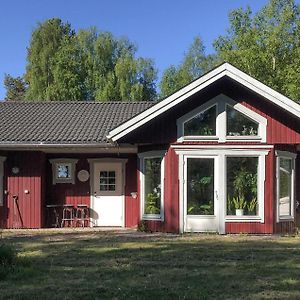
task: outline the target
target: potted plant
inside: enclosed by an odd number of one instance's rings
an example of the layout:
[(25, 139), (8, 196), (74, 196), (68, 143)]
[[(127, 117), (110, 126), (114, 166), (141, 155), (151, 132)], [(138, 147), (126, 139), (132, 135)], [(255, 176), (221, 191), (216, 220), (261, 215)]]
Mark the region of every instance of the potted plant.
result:
[(246, 202), (244, 198), (245, 197), (234, 197), (232, 200), (234, 204), (235, 210), (237, 216), (243, 216), (244, 214), (244, 210), (245, 208), (247, 203)]
[(254, 215), (256, 214), (257, 200), (258, 199), (254, 198), (247, 204), (247, 209), (250, 215)]

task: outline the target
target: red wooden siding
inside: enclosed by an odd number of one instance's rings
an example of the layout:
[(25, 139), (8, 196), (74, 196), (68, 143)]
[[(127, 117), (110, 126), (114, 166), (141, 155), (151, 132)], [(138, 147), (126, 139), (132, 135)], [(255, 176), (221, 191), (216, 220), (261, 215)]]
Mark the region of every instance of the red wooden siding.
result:
[(267, 144), (300, 144), (300, 119), (283, 110), (262, 97), (239, 85), (233, 81), (228, 79), (222, 79), (211, 85), (205, 89), (194, 95), (180, 104), (159, 116), (147, 124), (137, 129), (120, 140), (120, 142), (139, 143), (156, 145), (163, 144), (172, 144), (176, 142), (177, 138), (177, 130), (176, 121), (178, 118), (216, 96), (222, 93), (236, 101), (241, 103), (261, 115), (267, 118), (268, 123), (267, 128)]
[[(45, 172), (45, 155), (40, 152), (19, 152), (14, 155), (8, 155), (5, 167), (6, 178), (5, 183), (5, 188), (7, 191), (5, 202), (3, 209), (3, 227), (12, 228), (41, 228), (43, 220), (42, 210), (43, 198), (43, 179)], [(15, 175), (11, 173), (11, 168), (17, 166), (20, 170), (19, 174)], [(14, 203), (13, 197), (14, 195), (18, 197), (17, 203)], [(28, 195), (23, 191), (29, 190)]]
[(169, 148), (168, 152), (166, 153), (165, 160), (165, 167), (164, 190), (164, 221), (147, 221), (148, 226), (151, 231), (158, 231), (178, 233), (179, 231), (179, 190), (178, 157), (173, 149)]
[(130, 157), (126, 165), (125, 180), (125, 226), (128, 227), (135, 227), (138, 225), (140, 217), (140, 207), (139, 192), (136, 199), (134, 199), (131, 195), (132, 192), (138, 192), (137, 181), (137, 158), (136, 156), (134, 157)]
[[(67, 204), (71, 204), (75, 206), (79, 204), (85, 204), (90, 206), (90, 181), (82, 182), (78, 180), (77, 175), (78, 171), (84, 169), (90, 172), (89, 164), (87, 160), (83, 157), (79, 157), (76, 165), (75, 178), (75, 184), (67, 183), (61, 183), (53, 184), (52, 179), (52, 169), (51, 165), (49, 161), (50, 157), (47, 158), (47, 175), (46, 192), (45, 199), (46, 204), (60, 204), (58, 205)], [(60, 155), (55, 157), (57, 158), (61, 157), (66, 158), (76, 158), (76, 156), (64, 155)]]

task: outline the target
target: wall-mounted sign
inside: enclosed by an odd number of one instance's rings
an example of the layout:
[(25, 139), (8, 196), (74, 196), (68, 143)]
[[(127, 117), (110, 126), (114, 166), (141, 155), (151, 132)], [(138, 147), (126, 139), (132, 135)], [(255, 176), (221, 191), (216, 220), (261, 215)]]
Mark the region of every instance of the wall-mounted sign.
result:
[(88, 171), (86, 170), (80, 170), (77, 175), (78, 180), (82, 182), (86, 182), (89, 178), (89, 176), (90, 176)]

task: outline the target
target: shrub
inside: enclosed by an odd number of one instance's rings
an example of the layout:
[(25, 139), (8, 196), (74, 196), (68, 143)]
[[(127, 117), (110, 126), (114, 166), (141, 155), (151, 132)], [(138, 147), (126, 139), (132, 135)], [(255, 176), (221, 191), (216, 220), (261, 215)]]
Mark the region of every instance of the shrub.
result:
[(0, 280), (5, 278), (13, 269), (15, 265), (16, 261), (16, 252), (15, 248), (10, 245), (4, 244), (5, 243), (0, 243)]

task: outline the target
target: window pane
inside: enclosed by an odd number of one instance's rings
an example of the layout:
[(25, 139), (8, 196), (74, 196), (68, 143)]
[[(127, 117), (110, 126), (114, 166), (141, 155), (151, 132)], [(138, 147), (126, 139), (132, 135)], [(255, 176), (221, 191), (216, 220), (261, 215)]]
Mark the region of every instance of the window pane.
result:
[(161, 164), (162, 158), (146, 158), (144, 161), (144, 214), (160, 214), (161, 204)]
[(107, 177), (108, 176), (108, 172), (106, 171), (101, 171), (100, 174), (100, 178)]
[(258, 161), (258, 157), (228, 157), (227, 160), (227, 215), (258, 215), (257, 188), (257, 179)]
[(227, 135), (230, 136), (256, 136), (258, 133), (258, 124), (233, 108), (227, 105), (226, 111), (227, 113)]
[(115, 186), (116, 178), (115, 179), (116, 174), (115, 171), (100, 171), (99, 182), (100, 180), (100, 191), (115, 191), (116, 189), (116, 184)]
[(58, 164), (57, 167), (57, 177), (60, 178), (70, 178), (70, 166), (65, 164)]
[(213, 106), (207, 110), (198, 114), (190, 120), (185, 123), (184, 126), (184, 135), (187, 136), (215, 136), (216, 134), (216, 106)]
[(187, 178), (187, 215), (214, 215), (214, 159), (189, 158), (187, 164), (188, 171)]
[(115, 171), (109, 171), (108, 173), (108, 177), (113, 178), (115, 178)]
[(291, 214), (291, 198), (292, 176), (292, 163), (291, 159), (280, 158), (280, 169), (279, 198), (279, 215), (282, 216), (290, 216)]

